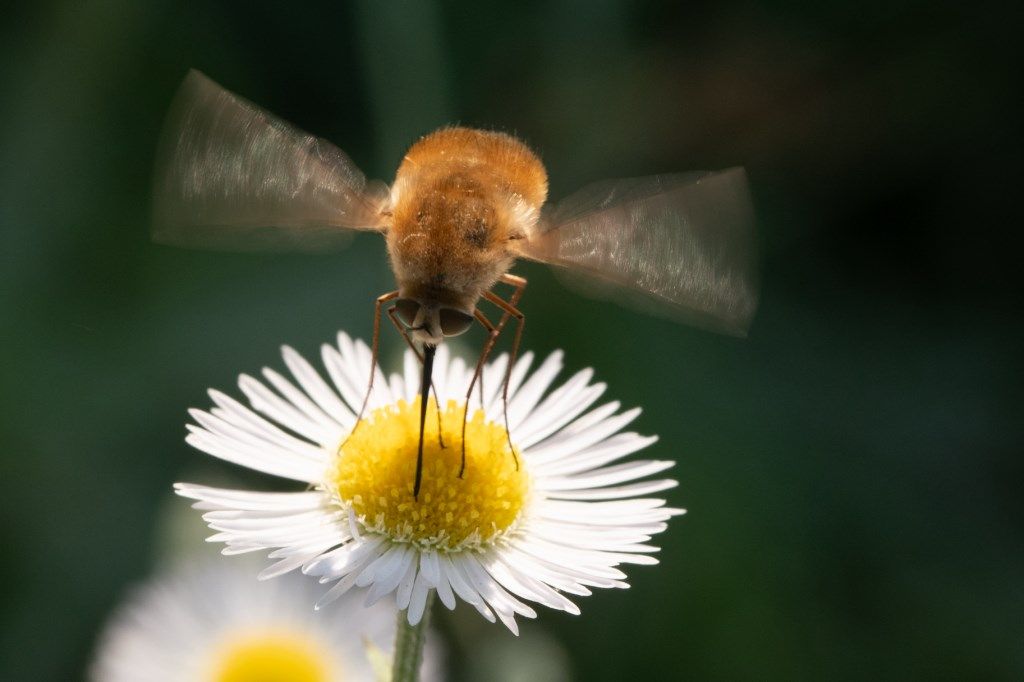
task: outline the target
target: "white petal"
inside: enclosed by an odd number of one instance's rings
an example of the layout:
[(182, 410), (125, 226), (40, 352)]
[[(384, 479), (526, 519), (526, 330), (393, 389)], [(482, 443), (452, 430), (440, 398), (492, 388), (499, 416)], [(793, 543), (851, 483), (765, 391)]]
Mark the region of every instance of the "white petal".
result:
[(345, 362), (337, 348), (324, 344), (321, 348), (321, 358), (331, 380), (342, 398), (347, 405), (357, 416), (366, 395), (366, 384), (359, 384), (357, 379), (353, 377), (349, 367)]
[(607, 439), (561, 459), (540, 465), (537, 472), (537, 476), (549, 477), (564, 476), (568, 474), (577, 475), (597, 468), (613, 462), (648, 446), (657, 441), (656, 436), (644, 437), (632, 432), (617, 434)]
[(447, 579), (454, 592), (463, 600), (476, 608), (481, 615), (490, 622), (495, 622), (495, 616), (482, 598), (465, 578), (462, 572), (456, 568), (454, 560), (448, 555), (441, 555), (439, 559), (442, 572)]
[(514, 546), (504, 548), (503, 557), (507, 563), (518, 571), (545, 583), (560, 591), (583, 596), (589, 596), (591, 592), (579, 577), (567, 574), (549, 562), (539, 560), (521, 551)]
[(571, 491), (549, 492), (547, 496), (553, 498), (575, 500), (599, 500), (625, 498), (658, 492), (678, 486), (678, 482), (670, 479), (658, 479), (620, 486)]
[[(530, 351), (522, 354), (516, 362), (511, 373), (509, 381), (508, 396), (510, 401), (516, 396), (523, 381), (526, 376), (534, 358), (534, 352)], [(495, 401), (491, 406), (489, 414), (496, 414), (498, 405)]]
[(306, 547), (299, 551), (294, 548), (288, 548), (293, 555), (285, 558), (266, 568), (257, 575), (260, 580), (266, 580), (293, 571), (338, 543), (334, 540), (328, 540)]
[(412, 626), (418, 625), (423, 616), (427, 598), (430, 589), (421, 573), (417, 573), (407, 612), (407, 621)]
[(289, 452), (281, 449), (262, 449), (252, 446), (244, 446), (206, 432), (190, 433), (186, 438), (187, 443), (215, 457), (249, 468), (280, 477), (307, 483), (318, 481), (321, 477), (323, 470), (322, 465), (305, 461), (296, 457), (288, 457)]
[(479, 563), (475, 556), (468, 554), (461, 557), (455, 565), (471, 583), (474, 587), (494, 610), (498, 617), (514, 634), (518, 635), (518, 626), (513, 617), (517, 613), (529, 618), (536, 618), (536, 611), (512, 596), (487, 574)]
[(389, 377), (388, 383), (390, 392), (397, 400), (401, 400), (405, 398), (405, 383), (402, 375), (393, 372)]
[(376, 406), (380, 406), (393, 403), (394, 399), (390, 392), (388, 383), (379, 364), (373, 364), (372, 352), (368, 345), (361, 340), (357, 340), (354, 345), (357, 360), (356, 366), (361, 369), (365, 382), (369, 382), (371, 364), (374, 372), (374, 381), (373, 394), (370, 402)]
[(400, 611), (408, 608), (413, 589), (415, 578), (417, 571), (417, 562), (410, 561), (405, 573), (399, 583), (396, 595), (396, 602)]
[[(466, 374), (464, 361), (458, 357), (452, 359), (447, 345), (441, 345), (436, 352), (432, 380), (436, 391), (443, 404), (450, 400), (462, 400), (468, 387), (468, 378)], [(418, 390), (420, 383), (419, 379), (416, 385)]]
[(574, 430), (572, 427), (594, 414), (604, 412), (599, 408), (578, 419), (570, 425), (529, 450), (529, 458), (532, 467), (542, 466), (553, 460), (560, 460), (579, 452), (609, 438), (635, 419), (641, 413), (639, 408), (627, 411), (613, 417), (602, 419), (584, 429)]
[(322, 427), (324, 431), (332, 434), (331, 438), (332, 442), (338, 439), (344, 430), (340, 423), (335, 420), (318, 406), (308, 395), (298, 388), (294, 384), (279, 373), (270, 368), (264, 367), (262, 373), (264, 377), (284, 398), (312, 421)]
[(309, 418), (293, 405), (272, 391), (258, 380), (248, 375), (244, 374), (239, 377), (238, 383), (239, 387), (249, 400), (253, 408), (306, 439), (322, 444), (329, 442), (337, 429), (333, 426), (319, 423)]
[(562, 354), (559, 350), (547, 357), (540, 367), (531, 375), (517, 392), (514, 398), (510, 400), (508, 418), (512, 433), (518, 443), (519, 427), (523, 420), (535, 407), (554, 378), (562, 368)]
[(640, 460), (603, 468), (570, 477), (563, 476), (546, 478), (542, 481), (543, 489), (556, 491), (584, 489), (594, 487), (602, 487), (636, 479), (657, 473), (672, 467), (675, 463), (671, 461)]
[(251, 447), (271, 449), (275, 452), (285, 452), (287, 456), (299, 457), (308, 462), (312, 462), (322, 465), (326, 463), (329, 458), (329, 453), (322, 448), (297, 439), (281, 444), (277, 442), (270, 443), (260, 434), (254, 433), (216, 414), (208, 413), (195, 409), (190, 409), (189, 413), (204, 429), (189, 428), (190, 432), (197, 433), (203, 430), (228, 442), (233, 442), (243, 447)]
[(212, 400), (219, 406), (210, 410), (211, 414), (235, 425), (263, 439), (289, 449), (299, 449), (315, 446), (308, 442), (289, 434), (224, 393), (212, 389), (208, 392)]
[(366, 597), (366, 606), (371, 605), (381, 598), (395, 590), (407, 572), (410, 564), (416, 560), (416, 552), (407, 545), (398, 545), (390, 551), (393, 555), (393, 559), (378, 574)]
[(241, 490), (222, 489), (187, 483), (175, 483), (174, 488), (178, 495), (200, 501), (194, 507), (198, 509), (231, 509), (261, 511), (292, 511), (307, 510), (321, 507), (326, 502), (326, 496), (316, 491), (293, 493), (269, 493)]
[(534, 410), (529, 419), (516, 433), (516, 441), (522, 448), (527, 448), (541, 441), (582, 413), (604, 392), (606, 385), (602, 383), (589, 386), (588, 382), (592, 374), (592, 370), (583, 370), (575, 375), (565, 384), (554, 391)]
[(289, 369), (309, 396), (314, 399), (320, 408), (345, 428), (350, 428), (355, 420), (355, 415), (329, 386), (307, 360), (289, 346), (282, 346), (282, 355)]
[(481, 401), (481, 390), (475, 390), (470, 403), (471, 411), (483, 409), (487, 412), (486, 408), (496, 401), (500, 396), (504, 381), (505, 370), (508, 360), (508, 355), (503, 353), (485, 365), (479, 380), (483, 395), (483, 400)]
[(439, 599), (450, 610), (454, 610), (456, 603), (454, 595), (446, 574), (442, 570), (440, 561), (437, 553), (431, 550), (426, 550), (421, 553), (420, 560), (420, 570), (429, 584), (436, 588)]
[[(356, 586), (365, 587), (380, 579), (386, 584), (393, 574), (396, 565), (403, 565), (407, 547), (396, 545), (390, 547), (382, 554), (363, 568), (356, 580)], [(392, 590), (402, 576), (399, 572), (398, 578), (393, 581)], [(387, 589), (381, 594), (385, 594), (391, 590)]]
[(348, 563), (340, 568), (335, 563), (333, 574), (341, 579), (326, 592), (316, 604), (314, 608), (319, 609), (337, 599), (354, 587), (362, 567), (374, 560), (381, 550), (382, 543), (374, 544), (370, 541), (347, 556)]
[(340, 580), (325, 593), (314, 605), (314, 610), (319, 610), (330, 604), (338, 599), (354, 587), (356, 573), (350, 573)]
[(405, 383), (403, 396), (407, 403), (412, 403), (418, 391), (420, 379), (420, 365), (418, 359), (411, 349), (408, 349), (403, 356), (403, 370)]
[(371, 536), (361, 542), (357, 541), (351, 542), (327, 554), (304, 567), (304, 573), (320, 576), (325, 580), (332, 580), (351, 575), (353, 583), (358, 576), (358, 572), (368, 562), (373, 560), (388, 548), (384, 538), (377, 536)]
[(557, 610), (562, 610), (577, 616), (580, 612), (579, 608), (572, 602), (544, 583), (533, 578), (527, 574), (523, 574), (516, 571), (498, 557), (499, 552), (493, 552), (482, 558), (481, 563), (486, 571), (501, 585), (511, 592), (529, 600), (537, 602)]

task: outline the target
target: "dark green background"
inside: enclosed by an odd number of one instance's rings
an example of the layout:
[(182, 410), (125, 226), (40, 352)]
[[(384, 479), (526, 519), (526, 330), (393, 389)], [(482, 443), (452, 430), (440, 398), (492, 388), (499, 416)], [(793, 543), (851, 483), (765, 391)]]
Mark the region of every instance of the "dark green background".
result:
[[(189, 66), (343, 148), (372, 176), (390, 180), (405, 146), (440, 124), (458, 122), (516, 132), (537, 149), (548, 167), (556, 199), (593, 179), (745, 165), (757, 204), (763, 257), (763, 301), (748, 340), (714, 336), (575, 296), (538, 265), (516, 266), (531, 282), (522, 306), (529, 317), (525, 345), (541, 353), (565, 347), (570, 370), (593, 365), (615, 399), (645, 407), (637, 428), (662, 437), (648, 454), (678, 460), (671, 502), (691, 510), (660, 537), (662, 566), (631, 570), (632, 589), (583, 598), (580, 618), (546, 611), (523, 629), (558, 639), (578, 679), (1020, 679), (1024, 672), (1024, 575), (1019, 285), (1020, 176), (1020, 23), (1008, 4), (917, 2), (451, 2), (396, 5), (367, 1), (303, 3), (49, 2), (4, 9), (0, 33), (0, 333), (2, 337), (0, 486), (0, 676), (5, 680), (72, 680), (85, 668), (97, 629), (125, 586), (156, 568), (163, 517), (186, 503), (168, 500), (171, 481), (227, 479), (272, 486), (189, 448), (182, 442), (187, 406), (206, 406), (205, 387), (233, 388), (236, 374), (281, 365), (277, 347), (287, 341), (309, 356), (340, 327), (364, 338), (370, 331), (372, 297), (392, 286), (381, 239), (367, 234), (336, 256), (231, 255), (173, 250), (147, 241), (148, 186), (156, 135), (172, 94)], [(450, 658), (506, 645), (510, 637), (470, 616), (443, 625), (468, 635)]]

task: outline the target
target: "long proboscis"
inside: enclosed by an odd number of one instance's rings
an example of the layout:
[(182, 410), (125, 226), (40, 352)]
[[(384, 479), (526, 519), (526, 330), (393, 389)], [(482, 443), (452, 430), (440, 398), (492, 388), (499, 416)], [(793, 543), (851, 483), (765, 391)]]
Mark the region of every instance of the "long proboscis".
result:
[(426, 344), (423, 350), (423, 368), (420, 393), (420, 413), (419, 438), (414, 488), (414, 499), (418, 500), (418, 494), (420, 490), (422, 479), (424, 433), (429, 393), (432, 382), (432, 371), (434, 358), (437, 346)]

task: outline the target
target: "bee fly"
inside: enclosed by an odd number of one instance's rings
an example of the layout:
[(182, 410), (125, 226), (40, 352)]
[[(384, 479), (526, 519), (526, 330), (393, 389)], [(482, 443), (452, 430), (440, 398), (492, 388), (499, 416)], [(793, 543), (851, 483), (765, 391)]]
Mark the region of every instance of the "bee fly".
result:
[[(358, 416), (361, 420), (373, 386), (383, 312), (422, 361), (419, 446), (413, 495), (418, 498), (422, 475), (423, 432), (435, 350), (444, 338), (465, 333), (476, 321), (489, 333), (467, 390), (463, 437), (471, 393), (501, 332), (511, 320), (516, 326), (502, 392), (507, 433), (508, 380), (520, 345), (525, 319), (518, 306), (527, 281), (508, 272), (518, 257), (544, 262), (597, 286), (601, 295), (612, 295), (696, 325), (739, 335), (745, 334), (757, 304), (752, 208), (743, 169), (645, 177), (595, 183), (554, 204), (547, 204), (548, 175), (536, 154), (517, 138), (503, 133), (460, 127), (443, 128), (423, 137), (407, 151), (391, 186), (368, 181), (348, 157), (331, 143), (304, 133), (224, 89), (197, 71), (190, 71), (173, 102), (158, 152), (153, 237), (158, 242), (200, 248), (321, 251), (344, 245), (352, 230), (383, 232), (398, 288), (376, 298), (369, 387)], [(493, 322), (478, 306), (482, 298), (497, 308), (501, 316)], [(506, 299), (492, 291), (499, 282), (512, 287)], [(465, 468), (464, 438), (460, 478)]]

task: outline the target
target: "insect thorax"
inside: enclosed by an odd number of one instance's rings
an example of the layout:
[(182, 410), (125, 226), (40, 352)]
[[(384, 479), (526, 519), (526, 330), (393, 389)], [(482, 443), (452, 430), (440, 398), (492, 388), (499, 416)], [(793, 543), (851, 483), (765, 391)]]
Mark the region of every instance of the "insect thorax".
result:
[(400, 167), (392, 191), (392, 221), (388, 231), (388, 252), (403, 295), (436, 296), (467, 309), (510, 268), (513, 258), (510, 243), (527, 235), (534, 225), (546, 195), (546, 173), (536, 156), (518, 140), (503, 134), (460, 128), (440, 130), (422, 139), (410, 149)]

